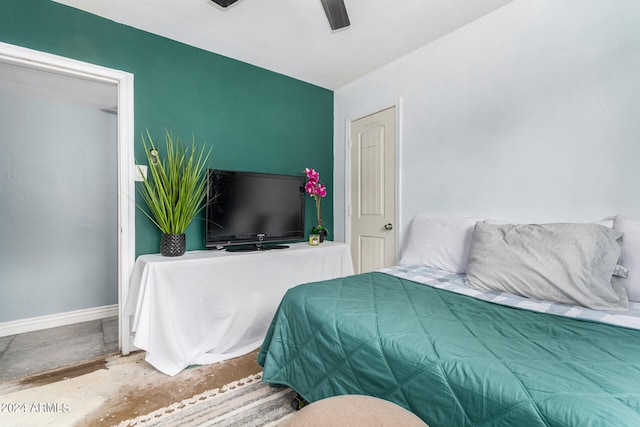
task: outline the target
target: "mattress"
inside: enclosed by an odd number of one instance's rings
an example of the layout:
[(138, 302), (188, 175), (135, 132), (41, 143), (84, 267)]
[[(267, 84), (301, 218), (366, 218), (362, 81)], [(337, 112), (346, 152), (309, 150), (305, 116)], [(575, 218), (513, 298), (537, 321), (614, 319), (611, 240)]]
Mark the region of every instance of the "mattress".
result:
[[(604, 323), (587, 312), (584, 318), (568, 317), (557, 308), (547, 312), (505, 305), (402, 277), (407, 272), (388, 271), (362, 274), (334, 280), (306, 284), (290, 289), (281, 302), (259, 353), (258, 361), (264, 368), (263, 381), (290, 386), (310, 402), (341, 394), (365, 394), (392, 401), (414, 412), (430, 426), (640, 426), (640, 331), (629, 327)], [(423, 281), (448, 286), (457, 279), (443, 272), (432, 271), (431, 278)]]

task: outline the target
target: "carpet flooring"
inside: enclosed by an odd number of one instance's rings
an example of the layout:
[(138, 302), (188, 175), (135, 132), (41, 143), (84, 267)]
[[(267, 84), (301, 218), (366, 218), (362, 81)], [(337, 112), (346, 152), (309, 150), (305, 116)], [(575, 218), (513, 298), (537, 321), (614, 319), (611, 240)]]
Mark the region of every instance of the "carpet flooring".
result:
[(159, 372), (145, 361), (143, 351), (125, 356), (111, 356), (100, 358), (72, 367), (0, 383), (0, 425), (21, 427), (42, 426), (68, 427), (83, 426), (116, 426), (121, 423), (189, 399), (193, 397), (261, 373), (261, 367), (256, 363), (257, 350), (246, 355), (215, 364), (193, 367), (171, 377)]

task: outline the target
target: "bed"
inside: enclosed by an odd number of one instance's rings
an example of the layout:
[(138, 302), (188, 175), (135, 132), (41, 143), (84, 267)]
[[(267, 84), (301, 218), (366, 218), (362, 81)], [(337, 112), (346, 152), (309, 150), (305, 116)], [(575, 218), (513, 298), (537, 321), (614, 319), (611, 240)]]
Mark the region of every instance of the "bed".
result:
[[(274, 317), (257, 360), (264, 368), (263, 381), (290, 386), (309, 402), (344, 394), (365, 394), (392, 401), (414, 412), (430, 426), (640, 426), (640, 302), (635, 301), (637, 289), (626, 286), (626, 307), (606, 310), (524, 296), (493, 289), (479, 289), (469, 278), (477, 274), (476, 219), (469, 223), (453, 245), (449, 236), (445, 242), (430, 238), (439, 247), (450, 245), (444, 252), (431, 248), (417, 256), (408, 243), (405, 247), (400, 265), (379, 271), (297, 286), (286, 293)], [(629, 278), (637, 267), (627, 252)], [(448, 236), (454, 235), (450, 227), (440, 227), (440, 231)], [(419, 242), (425, 242), (424, 233), (416, 232)], [(453, 270), (457, 261), (462, 272)]]

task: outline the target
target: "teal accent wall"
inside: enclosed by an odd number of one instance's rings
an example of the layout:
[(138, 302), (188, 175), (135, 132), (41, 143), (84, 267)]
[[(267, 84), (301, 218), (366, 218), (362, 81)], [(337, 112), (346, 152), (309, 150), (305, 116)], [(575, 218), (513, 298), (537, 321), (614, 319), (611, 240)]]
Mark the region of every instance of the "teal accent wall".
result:
[[(330, 193), (322, 201), (323, 219), (332, 239), (333, 219), (333, 92), (289, 77), (148, 33), (47, 0), (1, 0), (0, 5), (0, 41), (128, 72), (134, 74), (135, 109), (136, 159), (144, 159), (140, 135), (148, 128), (156, 141), (163, 141), (165, 127), (189, 141), (193, 134), (198, 143), (206, 142), (214, 148), (208, 165), (214, 168), (288, 174), (299, 174), (306, 167), (318, 169)], [(136, 213), (136, 255), (159, 252), (160, 232), (141, 212)], [(203, 222), (196, 219), (187, 230), (187, 250), (203, 249)], [(315, 223), (315, 208), (312, 198), (307, 198), (306, 221), (308, 231)]]

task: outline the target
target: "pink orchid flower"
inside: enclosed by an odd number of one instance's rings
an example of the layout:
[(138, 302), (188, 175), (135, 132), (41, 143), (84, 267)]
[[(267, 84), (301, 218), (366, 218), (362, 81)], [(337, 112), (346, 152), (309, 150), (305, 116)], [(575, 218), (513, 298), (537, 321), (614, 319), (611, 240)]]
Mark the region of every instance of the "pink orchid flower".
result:
[(306, 168), (304, 171), (305, 174), (310, 181), (317, 182), (319, 179), (319, 173), (313, 169), (309, 168)]
[(305, 190), (307, 194), (315, 199), (317, 222), (317, 228), (326, 232), (323, 226), (321, 211), (321, 199), (327, 195), (327, 190), (325, 184), (320, 182), (319, 173), (313, 169), (309, 168), (305, 168), (303, 172), (307, 176), (307, 181), (305, 185)]
[(315, 194), (316, 182), (312, 181), (308, 181), (305, 185), (305, 191), (311, 196), (313, 196)]
[(316, 194), (320, 196), (321, 197), (325, 197), (327, 193), (326, 187), (325, 187), (324, 183), (323, 183), (316, 187)]

